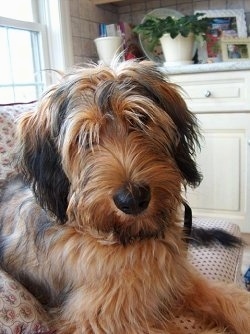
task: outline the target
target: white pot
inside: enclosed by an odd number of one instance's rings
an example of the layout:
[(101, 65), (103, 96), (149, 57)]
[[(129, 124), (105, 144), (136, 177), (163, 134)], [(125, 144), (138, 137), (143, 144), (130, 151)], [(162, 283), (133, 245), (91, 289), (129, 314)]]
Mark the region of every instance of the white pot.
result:
[(123, 50), (123, 41), (122, 37), (118, 36), (110, 36), (106, 37), (103, 37), (97, 38), (94, 40), (99, 58), (100, 61), (107, 65), (110, 65), (113, 59), (120, 54)]
[(164, 34), (160, 39), (161, 44), (163, 53), (166, 61), (166, 65), (173, 65), (190, 64), (194, 62), (192, 60), (194, 48), (194, 35), (189, 33), (188, 37), (183, 37), (180, 33), (177, 37), (173, 38), (175, 39), (171, 38), (170, 34)]

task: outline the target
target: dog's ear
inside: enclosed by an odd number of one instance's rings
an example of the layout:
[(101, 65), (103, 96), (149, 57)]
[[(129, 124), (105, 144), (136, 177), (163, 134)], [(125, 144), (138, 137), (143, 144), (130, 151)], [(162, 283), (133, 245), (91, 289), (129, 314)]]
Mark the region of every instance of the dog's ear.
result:
[(179, 139), (173, 149), (173, 154), (177, 164), (184, 178), (189, 185), (195, 187), (199, 185), (202, 179), (202, 176), (198, 169), (196, 161), (196, 150), (200, 149), (199, 139), (200, 137), (200, 133), (197, 119), (195, 115), (189, 111), (185, 102), (178, 91), (178, 87), (171, 83), (164, 81), (164, 84), (159, 86), (159, 89), (153, 88), (153, 92), (156, 97), (161, 108), (166, 111), (173, 121), (177, 129)]
[[(180, 87), (167, 80), (167, 75), (159, 69), (159, 67), (149, 62), (141, 62), (141, 66), (133, 68), (137, 74), (137, 78), (139, 85), (143, 85), (147, 92), (147, 95), (163, 110), (168, 114), (174, 123), (177, 130), (178, 140), (173, 140), (172, 150), (174, 159), (188, 185), (195, 187), (201, 182), (202, 176), (197, 167), (195, 159), (196, 157), (196, 150), (200, 148), (199, 142), (200, 136), (198, 122), (196, 116), (188, 110), (187, 106), (179, 91)], [(136, 78), (135, 74), (132, 78)]]
[(35, 111), (28, 112), (22, 115), (17, 126), (17, 150), (16, 154), (17, 170), (21, 173), (32, 188), (40, 205), (44, 208), (50, 210), (59, 220), (62, 223), (66, 221), (67, 200), (69, 189), (69, 181), (64, 172), (61, 165), (61, 160), (56, 145), (55, 140), (51, 134), (50, 124), (51, 120), (51, 111), (47, 101), (46, 100), (40, 104)]

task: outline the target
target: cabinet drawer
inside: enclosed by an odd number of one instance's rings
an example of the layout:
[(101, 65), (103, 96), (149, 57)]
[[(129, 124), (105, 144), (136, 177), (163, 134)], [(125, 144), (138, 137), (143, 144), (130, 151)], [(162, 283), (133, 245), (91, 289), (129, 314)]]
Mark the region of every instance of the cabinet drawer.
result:
[(188, 74), (184, 75), (171, 75), (170, 80), (178, 84), (182, 89), (181, 93), (186, 101), (190, 110), (191, 110), (197, 113), (208, 112), (235, 112), (250, 111), (250, 94), (246, 93), (250, 90), (250, 71), (233, 71), (231, 72)]

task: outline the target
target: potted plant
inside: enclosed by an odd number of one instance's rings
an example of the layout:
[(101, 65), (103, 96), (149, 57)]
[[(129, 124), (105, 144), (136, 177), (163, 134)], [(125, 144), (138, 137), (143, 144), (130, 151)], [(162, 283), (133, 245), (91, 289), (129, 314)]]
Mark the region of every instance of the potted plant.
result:
[(209, 17), (202, 17), (204, 13), (195, 13), (197, 14), (183, 16), (179, 18), (168, 16), (164, 18), (149, 16), (140, 24), (135, 27), (134, 30), (141, 38), (147, 39), (147, 44), (152, 51), (159, 42), (160, 41), (166, 62), (179, 63), (190, 63), (192, 58), (194, 41), (195, 37), (202, 36), (204, 39), (210, 23)]

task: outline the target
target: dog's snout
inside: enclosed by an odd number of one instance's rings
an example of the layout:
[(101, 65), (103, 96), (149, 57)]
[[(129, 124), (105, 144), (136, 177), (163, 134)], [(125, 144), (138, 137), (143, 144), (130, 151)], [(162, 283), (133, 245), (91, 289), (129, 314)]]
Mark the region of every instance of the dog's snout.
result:
[(113, 197), (114, 202), (117, 208), (123, 212), (127, 214), (134, 215), (138, 214), (142, 212), (147, 208), (151, 198), (151, 195), (149, 186), (142, 184), (144, 185), (133, 185), (129, 184), (119, 188)]

